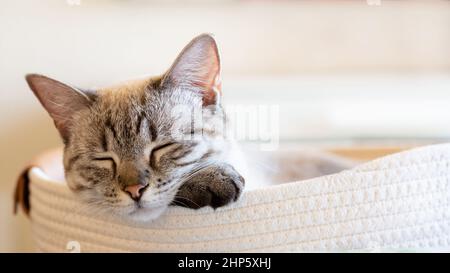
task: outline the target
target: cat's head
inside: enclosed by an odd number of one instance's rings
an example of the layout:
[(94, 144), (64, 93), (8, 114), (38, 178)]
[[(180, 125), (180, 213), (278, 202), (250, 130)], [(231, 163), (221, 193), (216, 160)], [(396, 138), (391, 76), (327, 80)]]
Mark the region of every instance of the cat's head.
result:
[(161, 76), (128, 83), (115, 87), (96, 90), (84, 91), (40, 75), (27, 75), (26, 80), (34, 93), (53, 119), (65, 145), (64, 154), (64, 164), (66, 180), (70, 188), (88, 202), (99, 208), (115, 214), (140, 219), (156, 218), (173, 201), (179, 185), (194, 172), (220, 157), (227, 146), (223, 136), (224, 114), (220, 103), (221, 89), (219, 76), (220, 70), (220, 62), (216, 43), (210, 35), (204, 34), (192, 40), (183, 50), (168, 71)]

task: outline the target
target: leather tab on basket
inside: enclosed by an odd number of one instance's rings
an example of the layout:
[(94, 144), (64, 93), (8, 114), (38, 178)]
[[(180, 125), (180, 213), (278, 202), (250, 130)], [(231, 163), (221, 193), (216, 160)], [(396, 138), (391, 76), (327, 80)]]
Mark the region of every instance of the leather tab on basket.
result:
[(18, 207), (20, 206), (27, 216), (29, 216), (30, 207), (29, 196), (29, 178), (28, 173), (32, 166), (28, 166), (21, 172), (17, 180), (17, 181), (14, 193), (14, 214), (18, 214)]
[(16, 183), (16, 187), (14, 193), (14, 214), (17, 214), (20, 206), (26, 215), (30, 215), (30, 184), (29, 172), (33, 167), (37, 167), (43, 170), (46, 175), (57, 181), (64, 181), (64, 173), (62, 160), (63, 148), (54, 148), (56, 149), (49, 150), (39, 155), (28, 163), (22, 171), (19, 176)]

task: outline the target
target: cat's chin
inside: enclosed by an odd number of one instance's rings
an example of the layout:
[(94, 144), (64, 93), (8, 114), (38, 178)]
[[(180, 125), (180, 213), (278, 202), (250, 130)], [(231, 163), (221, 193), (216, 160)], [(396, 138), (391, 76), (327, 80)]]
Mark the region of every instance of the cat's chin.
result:
[(153, 220), (159, 217), (167, 208), (167, 206), (162, 206), (158, 207), (154, 207), (148, 208), (144, 207), (138, 208), (126, 215), (124, 216), (128, 219), (133, 221), (144, 222)]

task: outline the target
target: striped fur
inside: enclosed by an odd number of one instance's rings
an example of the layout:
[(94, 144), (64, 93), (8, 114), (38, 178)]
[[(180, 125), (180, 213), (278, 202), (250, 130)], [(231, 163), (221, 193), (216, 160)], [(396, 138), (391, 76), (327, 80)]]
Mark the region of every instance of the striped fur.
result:
[[(230, 144), (225, 137), (224, 127), (225, 115), (218, 99), (220, 94), (220, 83), (219, 79), (220, 65), (216, 44), (210, 35), (201, 35), (193, 40), (182, 52), (168, 72), (162, 76), (127, 82), (120, 85), (88, 92), (73, 89), (76, 94), (71, 94), (70, 87), (40, 75), (28, 75), (27, 79), (30, 86), (55, 121), (65, 143), (64, 160), (67, 181), (70, 188), (99, 211), (140, 220), (147, 220), (157, 217), (171, 204), (183, 205), (188, 207), (221, 206), (236, 200), (243, 188), (244, 180), (227, 160)], [(139, 201), (133, 201), (124, 190), (125, 186), (144, 181), (150, 183)], [(76, 95), (77, 100), (68, 99)]]

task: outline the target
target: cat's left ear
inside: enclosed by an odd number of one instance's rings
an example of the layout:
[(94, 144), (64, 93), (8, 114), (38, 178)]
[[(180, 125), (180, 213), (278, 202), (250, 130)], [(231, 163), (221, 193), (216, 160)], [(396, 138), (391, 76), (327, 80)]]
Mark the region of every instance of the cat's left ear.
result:
[(203, 34), (193, 39), (181, 52), (169, 70), (164, 76), (161, 84), (170, 83), (182, 86), (199, 88), (203, 96), (203, 106), (218, 104), (220, 101), (221, 91), (220, 68), (220, 59), (217, 45), (213, 37), (208, 34)]

